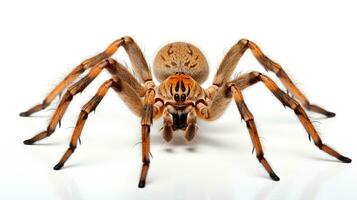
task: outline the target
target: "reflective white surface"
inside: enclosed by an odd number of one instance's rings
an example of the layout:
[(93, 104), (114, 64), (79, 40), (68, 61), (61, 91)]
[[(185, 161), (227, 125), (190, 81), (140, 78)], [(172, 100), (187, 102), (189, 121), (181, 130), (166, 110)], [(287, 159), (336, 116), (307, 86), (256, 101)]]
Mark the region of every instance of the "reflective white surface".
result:
[[(268, 3), (231, 3), (225, 2), (200, 4), (187, 1), (148, 3), (130, 2), (90, 3), (86, 2), (54, 3), (35, 1), (13, 2), (9, 4), (1, 3), (0, 12), (3, 27), (0, 39), (2, 109), (1, 129), (0, 199), (194, 199), (357, 199), (356, 134), (356, 113), (355, 78), (357, 62), (355, 58), (356, 30), (352, 25), (357, 16), (353, 4), (334, 4), (323, 2), (292, 4), (282, 2)], [(137, 188), (141, 166), (140, 119), (132, 114), (114, 92), (110, 91), (94, 113), (89, 116), (81, 137), (82, 142), (61, 171), (52, 170), (66, 149), (81, 106), (94, 94), (101, 83), (110, 77), (105, 71), (80, 95), (76, 96), (62, 121), (62, 126), (51, 137), (32, 146), (23, 146), (22, 141), (45, 129), (58, 100), (45, 111), (40, 112), (29, 118), (18, 117), (18, 113), (42, 101), (43, 97), (80, 61), (103, 50), (110, 42), (124, 35), (131, 35), (143, 49), (144, 53), (150, 64), (159, 47), (170, 41), (183, 40), (191, 42), (200, 47), (207, 57), (211, 71), (211, 77), (203, 86), (209, 86), (216, 69), (225, 52), (240, 38), (246, 37), (255, 41), (269, 57), (281, 64), (311, 101), (338, 114), (335, 118), (325, 119), (320, 115), (309, 113), (325, 142), (353, 160), (352, 164), (344, 164), (322, 152), (310, 142), (304, 129), (292, 111), (285, 109), (261, 83), (243, 92), (247, 104), (254, 115), (266, 157), (282, 181), (273, 182), (252, 153), (252, 145), (246, 128), (233, 102), (229, 107), (223, 117), (215, 122), (199, 122), (199, 134), (193, 143), (185, 143), (181, 132), (177, 132), (172, 143), (166, 144), (160, 137), (161, 120), (155, 122), (151, 132), (151, 152), (153, 156), (145, 189)], [(239, 64), (236, 73), (256, 70), (266, 73), (248, 51)], [(124, 60), (130, 65), (122, 50), (114, 56), (120, 61)], [(271, 77), (281, 85), (273, 73), (267, 73)]]

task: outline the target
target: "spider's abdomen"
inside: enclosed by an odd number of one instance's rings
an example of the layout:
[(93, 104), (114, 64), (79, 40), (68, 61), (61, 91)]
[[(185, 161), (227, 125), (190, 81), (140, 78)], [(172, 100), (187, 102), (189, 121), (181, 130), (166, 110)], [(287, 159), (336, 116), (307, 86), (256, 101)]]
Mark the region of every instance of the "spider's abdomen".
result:
[(191, 44), (184, 42), (175, 42), (166, 45), (160, 49), (155, 58), (154, 63), (154, 73), (156, 77), (159, 81), (163, 81), (171, 75), (173, 75), (179, 72), (189, 75), (196, 81), (199, 83), (203, 83), (207, 79), (209, 70), (208, 65), (206, 59), (200, 50), (196, 47)]

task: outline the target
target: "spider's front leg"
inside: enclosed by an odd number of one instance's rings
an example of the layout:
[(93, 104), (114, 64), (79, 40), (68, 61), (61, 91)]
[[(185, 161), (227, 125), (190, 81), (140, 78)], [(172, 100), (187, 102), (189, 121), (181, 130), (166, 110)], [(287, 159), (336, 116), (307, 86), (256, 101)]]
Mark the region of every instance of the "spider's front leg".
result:
[(288, 107), (293, 110), (306, 130), (309, 135), (313, 140), (316, 146), (321, 150), (347, 164), (353, 161), (351, 159), (342, 155), (327, 145), (323, 143), (319, 135), (301, 105), (294, 99), (285, 93), (268, 77), (258, 72), (253, 72), (241, 75), (236, 79), (225, 84), (221, 87), (217, 88), (211, 98), (210, 104), (206, 106), (202, 104), (198, 104), (201, 108), (198, 113), (201, 118), (209, 120), (217, 119), (222, 113), (222, 107), (226, 107), (232, 94), (242, 117), (245, 121), (249, 130), (250, 135), (257, 154), (257, 158), (268, 172), (273, 180), (279, 180), (264, 157), (264, 156), (252, 114), (249, 111), (243, 99), (241, 91), (250, 86), (260, 81), (264, 83), (267, 88), (272, 92), (283, 105)]
[(150, 149), (150, 126), (152, 125), (154, 105), (155, 99), (155, 92), (153, 88), (149, 88), (146, 93), (145, 95), (144, 102), (144, 108), (143, 108), (141, 124), (142, 130), (142, 161), (143, 163), (139, 182), (138, 187), (141, 188), (145, 187), (146, 179), (150, 163), (150, 157), (149, 159)]
[(242, 117), (246, 123), (253, 145), (256, 151), (256, 155), (259, 162), (263, 165), (265, 169), (269, 174), (271, 178), (275, 181), (279, 181), (280, 180), (278, 176), (276, 175), (268, 162), (265, 158), (264, 155), (260, 141), (256, 127), (253, 116), (246, 105), (243, 98), (242, 94), (240, 90), (237, 86), (233, 85), (230, 88), (239, 111)]
[(242, 94), (240, 90), (236, 85), (232, 84), (226, 84), (220, 88), (219, 88), (213, 99), (208, 106), (200, 102), (196, 105), (197, 110), (200, 117), (207, 120), (214, 120), (221, 116), (222, 112), (222, 107), (226, 107), (228, 103), (233, 97), (235, 101), (239, 111), (242, 118), (245, 122), (249, 132), (253, 146), (256, 151), (256, 156), (258, 160), (269, 174), (271, 178), (275, 181), (280, 181), (279, 177), (277, 176), (268, 162), (265, 158), (256, 127), (253, 116), (246, 105), (243, 98)]

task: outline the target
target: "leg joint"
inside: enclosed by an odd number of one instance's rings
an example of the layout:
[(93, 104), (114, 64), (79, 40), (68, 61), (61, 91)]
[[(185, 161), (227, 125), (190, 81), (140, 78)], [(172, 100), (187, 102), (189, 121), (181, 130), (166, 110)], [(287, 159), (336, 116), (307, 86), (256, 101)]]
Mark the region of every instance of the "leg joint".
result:
[(88, 117), (88, 112), (87, 111), (82, 109), (80, 114), (80, 118), (86, 120)]
[(244, 38), (242, 40), (241, 38), (238, 42), (238, 44), (240, 44), (244, 46), (248, 46), (249, 42), (249, 40)]
[(320, 149), (322, 149), (323, 145), (322, 141), (319, 139), (318, 140), (314, 140), (314, 144)]
[[(76, 92), (74, 90), (76, 89), (69, 88), (65, 93), (62, 99), (62, 101), (67, 101), (65, 100), (70, 101), (72, 100), (74, 95)], [(72, 92), (73, 89), (73, 94)]]
[(279, 78), (283, 77), (287, 77), (287, 75), (285, 71), (281, 68), (278, 68), (276, 72), (276, 74)]
[(147, 158), (142, 160), (144, 166), (145, 165), (150, 165), (150, 160), (151, 159)]
[(253, 71), (248, 74), (250, 74), (254, 77), (258, 77), (262, 75), (263, 75), (263, 74), (257, 71)]
[(301, 115), (307, 118), (307, 116), (305, 112), (300, 104), (297, 103), (293, 105), (296, 107), (291, 106), (294, 111), (295, 114), (297, 115)]
[(122, 36), (122, 40), (123, 40), (125, 44), (133, 43), (134, 41), (132, 37), (128, 36), (124, 36), (123, 38)]
[(42, 109), (45, 109), (50, 103), (49, 101), (48, 103), (47, 97), (44, 101), (43, 99), (42, 105)]
[(104, 67), (108, 67), (109, 64), (109, 67), (114, 66), (117, 62), (112, 58), (107, 58), (106, 60), (105, 58), (106, 65), (104, 65)]
[(263, 153), (257, 153), (256, 158), (257, 156), (258, 161), (261, 162), (264, 158), (265, 160), (264, 155)]
[(72, 144), (72, 142), (69, 146), (69, 148), (72, 152), (72, 154), (75, 150), (77, 145), (76, 144)]
[(47, 133), (47, 137), (51, 135), (55, 130), (55, 129), (49, 126), (46, 131)]

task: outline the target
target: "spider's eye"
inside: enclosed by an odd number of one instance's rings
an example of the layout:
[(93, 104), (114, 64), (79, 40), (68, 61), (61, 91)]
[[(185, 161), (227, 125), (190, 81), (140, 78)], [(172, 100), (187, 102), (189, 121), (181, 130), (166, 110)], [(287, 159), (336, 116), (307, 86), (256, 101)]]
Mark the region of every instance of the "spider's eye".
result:
[(186, 97), (185, 93), (184, 95), (183, 93), (181, 96), (181, 101), (185, 101)]
[(178, 94), (175, 94), (174, 97), (175, 101), (179, 101), (179, 97), (180, 98)]

